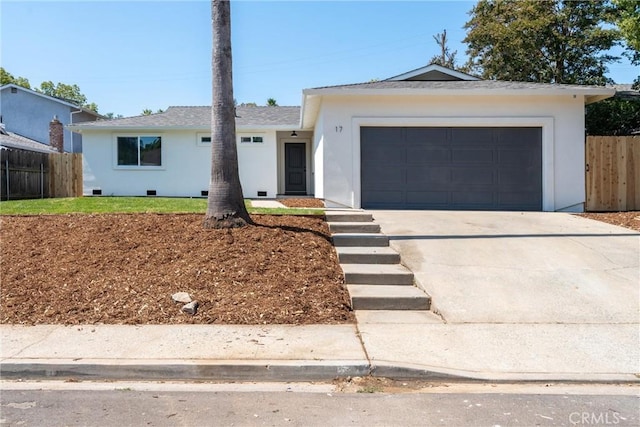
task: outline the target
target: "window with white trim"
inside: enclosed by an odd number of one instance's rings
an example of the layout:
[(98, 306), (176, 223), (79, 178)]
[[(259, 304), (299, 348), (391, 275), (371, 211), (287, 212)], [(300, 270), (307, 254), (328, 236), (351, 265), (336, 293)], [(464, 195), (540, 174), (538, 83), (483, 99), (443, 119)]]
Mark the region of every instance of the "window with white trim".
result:
[(161, 156), (162, 146), (162, 138), (159, 136), (117, 136), (117, 142), (116, 146), (117, 150), (117, 166), (131, 166), (135, 167), (162, 166)]
[(240, 143), (263, 143), (264, 141), (262, 136), (240, 136)]

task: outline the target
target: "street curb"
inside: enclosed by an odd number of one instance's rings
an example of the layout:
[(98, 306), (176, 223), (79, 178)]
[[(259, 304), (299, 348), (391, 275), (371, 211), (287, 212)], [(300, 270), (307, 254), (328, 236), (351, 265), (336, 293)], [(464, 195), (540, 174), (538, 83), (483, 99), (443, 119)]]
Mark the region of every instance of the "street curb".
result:
[(370, 371), (369, 363), (354, 361), (298, 361), (266, 360), (236, 361), (164, 360), (127, 361), (99, 360), (95, 359), (90, 361), (54, 360), (39, 359), (38, 361), (19, 362), (13, 361), (0, 364), (0, 378), (5, 379), (66, 379), (89, 380), (158, 380), (247, 381), (269, 382), (330, 380), (339, 377), (368, 376)]
[(357, 377), (368, 376), (439, 382), (493, 382), (498, 383), (531, 382), (622, 383), (640, 383), (640, 377), (634, 374), (598, 373), (502, 373), (479, 372), (378, 361), (373, 366), (365, 362), (351, 361), (304, 361), (260, 360), (243, 361), (161, 360), (129, 361), (101, 359), (82, 361), (46, 359), (40, 359), (36, 361), (12, 361), (0, 364), (0, 378), (8, 380), (21, 379), (25, 380), (64, 379), (103, 381), (114, 380), (160, 381), (244, 381), (267, 382), (295, 382), (331, 380), (342, 377)]
[(517, 382), (553, 382), (602, 383), (640, 383), (640, 374), (608, 373), (557, 373), (527, 372), (523, 373), (515, 372), (490, 372), (472, 371), (448, 368), (398, 363), (383, 361), (376, 361), (371, 367), (371, 376), (386, 377), (398, 379), (416, 379), (438, 381), (463, 382), (506, 382), (510, 383)]

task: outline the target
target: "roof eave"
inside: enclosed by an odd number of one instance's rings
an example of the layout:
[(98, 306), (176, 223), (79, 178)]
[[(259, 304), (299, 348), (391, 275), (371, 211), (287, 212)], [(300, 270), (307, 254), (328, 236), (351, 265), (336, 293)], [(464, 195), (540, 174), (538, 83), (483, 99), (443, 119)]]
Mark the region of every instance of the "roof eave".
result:
[(589, 98), (598, 98), (597, 100), (608, 98), (615, 94), (615, 90), (606, 88), (581, 88), (564, 88), (556, 89), (552, 88), (536, 89), (507, 89), (503, 88), (491, 89), (487, 88), (475, 89), (456, 89), (440, 88), (436, 89), (424, 88), (387, 88), (371, 89), (361, 88), (341, 89), (335, 88), (305, 89), (304, 94), (310, 96), (347, 96), (351, 95), (368, 96), (415, 96), (434, 95), (457, 96), (479, 96), (483, 95), (516, 96), (546, 96), (569, 95), (582, 95)]
[(587, 105), (595, 103), (600, 101), (606, 99), (613, 97), (615, 94), (615, 89), (613, 93), (614, 94), (602, 94), (586, 95), (585, 98), (585, 105)]
[[(163, 131), (179, 130), (200, 131), (210, 131), (210, 125), (198, 126), (162, 126), (120, 125), (102, 126), (80, 125), (67, 125), (66, 127), (72, 131), (81, 133), (84, 131), (150, 131), (154, 130)], [(272, 130), (276, 131), (285, 130), (299, 129), (298, 124), (284, 124), (280, 125), (236, 125), (236, 130), (242, 131), (253, 130), (259, 130), (263, 131)]]

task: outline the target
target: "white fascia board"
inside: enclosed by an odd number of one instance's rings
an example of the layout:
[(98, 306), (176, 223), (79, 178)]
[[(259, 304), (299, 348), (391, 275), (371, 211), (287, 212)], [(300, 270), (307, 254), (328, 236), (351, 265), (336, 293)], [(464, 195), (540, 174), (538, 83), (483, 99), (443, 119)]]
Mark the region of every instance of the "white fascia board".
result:
[(283, 125), (263, 125), (259, 126), (255, 125), (248, 125), (236, 126), (236, 130), (239, 131), (284, 131), (301, 130), (298, 125), (300, 124)]
[[(109, 131), (113, 132), (124, 131), (128, 132), (135, 131), (153, 131), (190, 130), (190, 131), (205, 132), (210, 131), (210, 127), (204, 126), (197, 127), (191, 126), (106, 126), (75, 125), (66, 125), (67, 128), (75, 132), (81, 133), (84, 131)], [(236, 126), (236, 131), (267, 131), (271, 130), (275, 131), (284, 130), (301, 130), (295, 123), (291, 125), (263, 126), (250, 125)]]
[(546, 96), (569, 95), (579, 95), (587, 97), (600, 96), (604, 98), (610, 97), (615, 94), (615, 90), (607, 88), (576, 88), (566, 88), (512, 89), (502, 88), (490, 89), (486, 88), (470, 89), (455, 89), (399, 88), (371, 89), (360, 89), (356, 88), (350, 89), (325, 88), (321, 89), (310, 89), (306, 90), (308, 95), (341, 96), (422, 96), (428, 95), (447, 96)]
[(311, 130), (315, 127), (315, 123), (319, 112), (319, 108), (321, 103), (322, 97), (321, 95), (315, 94), (312, 92), (316, 89), (307, 89), (303, 91), (303, 97), (301, 111), (301, 121), (300, 128), (306, 130)]
[(135, 131), (147, 131), (156, 130), (160, 131), (173, 130), (190, 130), (199, 131), (203, 129), (209, 129), (205, 127), (197, 127), (189, 126), (191, 127), (177, 126), (103, 126), (96, 126), (72, 124), (70, 125), (64, 126), (74, 132), (82, 133), (84, 131), (124, 131), (128, 132)]

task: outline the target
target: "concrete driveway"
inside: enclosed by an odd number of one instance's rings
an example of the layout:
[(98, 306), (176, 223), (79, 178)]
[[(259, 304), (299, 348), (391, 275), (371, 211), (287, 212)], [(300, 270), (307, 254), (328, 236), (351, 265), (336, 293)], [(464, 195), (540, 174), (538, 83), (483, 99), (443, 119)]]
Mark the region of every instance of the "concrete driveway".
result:
[(417, 282), (433, 297), (433, 305), (448, 323), (617, 324), (638, 323), (640, 302), (640, 234), (631, 230), (563, 213), (479, 212), (439, 211), (372, 211), (375, 220), (390, 238), (391, 246), (401, 253), (402, 262), (415, 273)]

